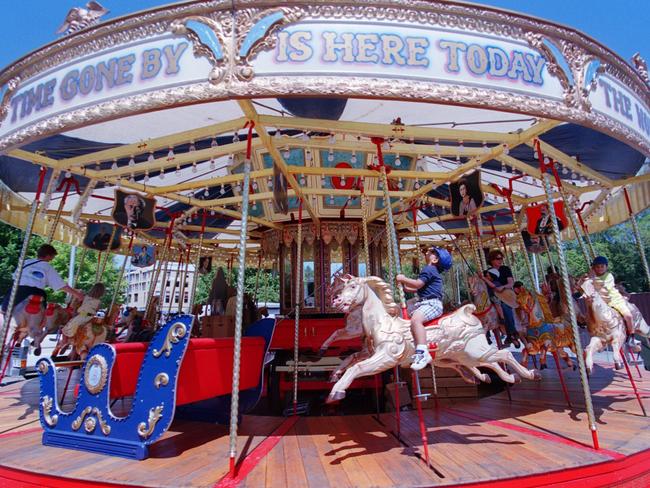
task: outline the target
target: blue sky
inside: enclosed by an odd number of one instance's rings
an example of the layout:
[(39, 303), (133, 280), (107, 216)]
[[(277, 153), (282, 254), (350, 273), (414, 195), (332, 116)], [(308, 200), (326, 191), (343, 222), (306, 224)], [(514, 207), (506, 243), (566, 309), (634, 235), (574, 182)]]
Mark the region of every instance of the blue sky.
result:
[[(650, 0), (486, 0), (479, 3), (521, 12), (570, 26), (586, 33), (628, 60), (638, 50), (646, 60), (650, 63), (650, 45), (648, 31), (650, 24)], [(31, 51), (56, 39), (55, 32), (62, 23), (67, 11), (72, 7), (84, 5), (86, 0), (13, 0), (4, 2), (2, 17), (3, 25), (0, 31), (0, 67), (4, 67)], [(159, 0), (99, 0), (111, 12), (104, 18), (113, 18), (146, 9), (171, 3)]]

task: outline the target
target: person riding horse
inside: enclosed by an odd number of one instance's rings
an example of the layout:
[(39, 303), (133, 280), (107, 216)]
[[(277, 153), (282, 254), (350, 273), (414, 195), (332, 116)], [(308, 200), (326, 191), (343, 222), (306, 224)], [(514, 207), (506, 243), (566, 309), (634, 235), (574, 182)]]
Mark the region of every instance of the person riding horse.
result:
[[(15, 312), (20, 304), (31, 296), (38, 296), (43, 298), (40, 301), (41, 311), (45, 310), (46, 306), (46, 295), (45, 288), (49, 287), (56, 291), (62, 290), (71, 295), (79, 300), (83, 300), (84, 296), (82, 292), (71, 287), (60, 277), (50, 263), (57, 256), (57, 251), (52, 245), (44, 244), (37, 250), (37, 259), (29, 259), (25, 261), (14, 301), (14, 309), (12, 314), (15, 318)], [(9, 303), (11, 292), (9, 291), (5, 296), (2, 303), (2, 313), (6, 314)], [(16, 270), (12, 276), (15, 278), (18, 270)]]

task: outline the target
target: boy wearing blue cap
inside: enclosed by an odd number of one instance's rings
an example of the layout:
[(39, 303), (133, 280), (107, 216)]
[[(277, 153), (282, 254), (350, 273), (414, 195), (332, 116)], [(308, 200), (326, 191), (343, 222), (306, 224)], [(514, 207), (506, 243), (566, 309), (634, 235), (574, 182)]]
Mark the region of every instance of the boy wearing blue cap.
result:
[(450, 253), (445, 249), (430, 247), (425, 253), (426, 265), (420, 273), (417, 279), (411, 279), (402, 274), (397, 274), (396, 282), (403, 284), (405, 290), (411, 292), (417, 292), (419, 299), (415, 306), (414, 312), (411, 317), (411, 329), (416, 345), (416, 349), (411, 366), (412, 370), (421, 370), (432, 361), (426, 340), (426, 333), (423, 324), (442, 315), (443, 309), (442, 299), (443, 295), (443, 283), (441, 273), (451, 268), (452, 260)]
[(626, 300), (615, 286), (615, 280), (613, 274), (608, 271), (608, 261), (606, 257), (602, 256), (597, 256), (592, 263), (592, 270), (589, 275), (594, 279), (595, 287), (608, 305), (618, 311), (622, 316), (625, 322), (628, 334), (632, 339), (634, 332), (634, 326), (632, 314)]

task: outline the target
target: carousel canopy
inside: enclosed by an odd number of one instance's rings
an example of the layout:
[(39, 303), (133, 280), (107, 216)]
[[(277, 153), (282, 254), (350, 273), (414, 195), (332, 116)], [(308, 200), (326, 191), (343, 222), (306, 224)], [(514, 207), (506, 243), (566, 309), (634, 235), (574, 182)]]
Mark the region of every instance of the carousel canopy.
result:
[[(46, 167), (43, 216), (35, 231), (46, 234), (57, 220), (56, 238), (78, 244), (87, 222), (112, 222), (116, 189), (156, 198), (154, 227), (136, 231), (139, 241), (161, 244), (170, 230), (181, 243), (201, 245), (213, 252), (237, 248), (242, 213), (243, 171), (249, 144), (251, 165), (248, 245), (257, 250), (265, 232), (297, 220), (300, 200), (307, 220), (317, 224), (343, 218), (371, 223), (385, 219), (385, 196), (378, 167), (385, 164), (396, 227), (407, 243), (416, 233), (424, 240), (442, 241), (467, 231), (467, 220), (454, 215), (454, 184), (480, 169), (480, 226), (513, 235), (522, 227), (526, 208), (544, 201), (539, 158), (555, 161), (563, 190), (595, 231), (625, 220), (629, 215), (619, 195), (623, 186), (629, 188), (635, 212), (650, 206), (648, 176), (639, 173), (650, 153), (650, 90), (642, 64), (638, 71), (593, 40), (576, 31), (522, 15), (460, 4), (393, 5), (388, 3), (347, 6), (319, 1), (312, 9), (292, 2), (267, 9), (266, 4), (247, 3), (243, 14), (198, 0), (113, 20), (71, 34), (19, 60), (0, 74), (0, 178), (3, 184), (1, 219), (23, 228), (38, 185), (40, 166)], [(512, 189), (513, 216), (503, 190)], [(225, 26), (234, 19), (233, 44)], [(279, 210), (286, 191), (286, 211)], [(542, 155), (533, 150), (538, 140)]]

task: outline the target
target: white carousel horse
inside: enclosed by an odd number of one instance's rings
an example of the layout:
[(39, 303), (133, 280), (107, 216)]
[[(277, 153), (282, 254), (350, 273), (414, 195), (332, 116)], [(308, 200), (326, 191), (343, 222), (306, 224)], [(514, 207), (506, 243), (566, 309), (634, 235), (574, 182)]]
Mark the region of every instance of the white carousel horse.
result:
[[(346, 390), (357, 377), (377, 374), (399, 365), (408, 366), (415, 351), (413, 339), (410, 328), (410, 321), (398, 317), (399, 308), (395, 303), (389, 286), (378, 277), (357, 278), (344, 278), (345, 284), (343, 289), (333, 301), (334, 306), (346, 313), (353, 308), (361, 305), (363, 329), (372, 346), (371, 356), (349, 367), (332, 389), (327, 401), (332, 403), (345, 397)], [(519, 375), (532, 380), (537, 378), (537, 372), (525, 368), (518, 363), (508, 350), (500, 350), (488, 344), (481, 321), (472, 314), (475, 310), (474, 305), (466, 305), (451, 314), (441, 317), (437, 324), (425, 327), (427, 343), (436, 345), (435, 365), (455, 369), (468, 381), (471, 374), (483, 382), (489, 382), (489, 376), (479, 371), (477, 367), (486, 367), (494, 370), (501, 379), (509, 383), (514, 383), (519, 380), (519, 376), (507, 373), (498, 363), (506, 363)]]
[[(337, 341), (354, 339), (363, 335), (362, 316), (362, 311), (360, 305), (350, 309), (345, 316), (345, 326), (336, 330), (324, 341), (320, 347), (320, 355), (324, 355), (331, 344)], [(362, 340), (362, 350), (353, 354), (346, 358), (330, 376), (329, 381), (334, 382), (338, 381), (347, 367), (370, 356), (369, 346), (367, 340)], [(328, 296), (330, 300), (337, 295), (343, 288), (345, 282), (342, 278), (343, 274), (335, 274), (332, 285), (329, 289)], [(345, 275), (347, 278), (352, 277), (349, 275)]]
[[(604, 349), (607, 345), (611, 345), (616, 369), (623, 369), (623, 359), (620, 352), (626, 338), (626, 329), (623, 317), (614, 309), (607, 304), (596, 289), (591, 278), (587, 275), (577, 282), (583, 293), (587, 307), (587, 327), (592, 337), (589, 343), (585, 348), (585, 361), (588, 372), (592, 372), (593, 364), (593, 354)], [(646, 337), (650, 336), (650, 328), (635, 305), (628, 302), (634, 321), (635, 333)]]
[(522, 366), (528, 367), (529, 355), (540, 355), (540, 369), (546, 369), (546, 356), (548, 352), (557, 352), (569, 367), (576, 369), (575, 365), (564, 348), (569, 347), (575, 354), (575, 346), (570, 325), (565, 324), (558, 318), (553, 317), (545, 296), (538, 293), (535, 301), (530, 293), (526, 290), (519, 293), (518, 298), (519, 305), (518, 312), (521, 323), (526, 327), (526, 346), (522, 352)]

